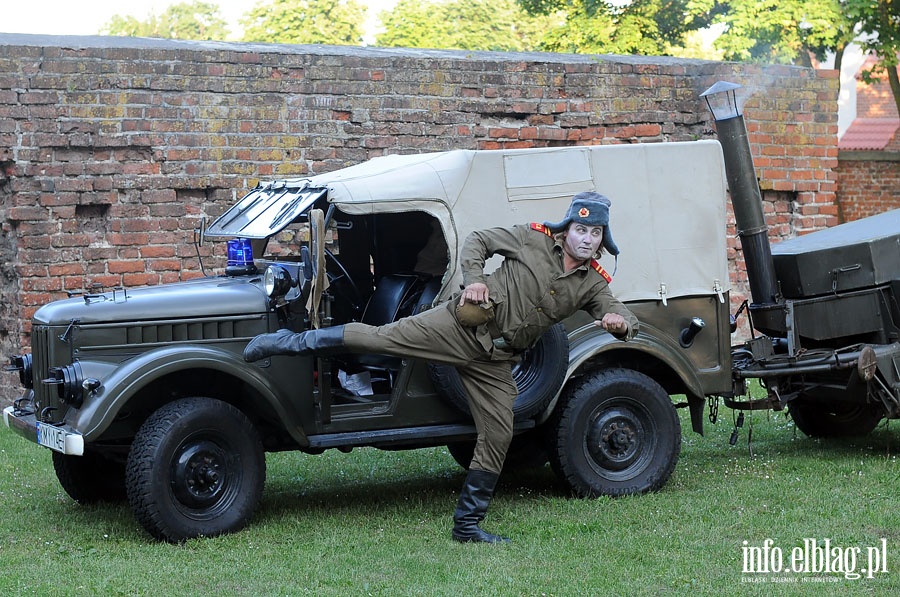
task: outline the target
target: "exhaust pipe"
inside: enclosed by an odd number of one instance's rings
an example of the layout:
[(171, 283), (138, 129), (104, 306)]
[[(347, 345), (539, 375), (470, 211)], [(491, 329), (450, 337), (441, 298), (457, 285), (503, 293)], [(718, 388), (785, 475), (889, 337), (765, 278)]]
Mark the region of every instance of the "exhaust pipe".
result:
[(768, 230), (763, 213), (761, 196), (751, 154), (748, 136), (743, 117), (736, 101), (736, 91), (741, 85), (720, 81), (699, 95), (705, 99), (715, 119), (718, 138), (722, 147), (728, 185), (731, 195), (737, 230), (745, 260), (752, 301), (751, 308), (772, 306), (778, 302), (778, 289), (771, 249), (768, 238)]

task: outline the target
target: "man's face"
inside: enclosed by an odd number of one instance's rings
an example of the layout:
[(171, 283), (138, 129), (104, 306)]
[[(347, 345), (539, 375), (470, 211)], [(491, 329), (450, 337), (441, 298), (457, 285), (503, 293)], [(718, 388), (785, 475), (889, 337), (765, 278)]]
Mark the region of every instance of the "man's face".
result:
[(575, 222), (572, 222), (569, 226), (566, 232), (563, 247), (564, 251), (572, 258), (579, 261), (585, 261), (593, 257), (599, 249), (603, 239), (603, 226), (589, 226)]

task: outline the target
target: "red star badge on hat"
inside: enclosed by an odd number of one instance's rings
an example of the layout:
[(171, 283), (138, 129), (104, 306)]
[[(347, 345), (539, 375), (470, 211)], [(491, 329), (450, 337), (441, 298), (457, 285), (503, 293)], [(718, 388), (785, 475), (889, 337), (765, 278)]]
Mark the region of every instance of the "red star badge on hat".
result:
[(586, 207), (582, 207), (579, 211), (579, 217), (583, 218), (587, 218), (590, 214), (590, 212)]

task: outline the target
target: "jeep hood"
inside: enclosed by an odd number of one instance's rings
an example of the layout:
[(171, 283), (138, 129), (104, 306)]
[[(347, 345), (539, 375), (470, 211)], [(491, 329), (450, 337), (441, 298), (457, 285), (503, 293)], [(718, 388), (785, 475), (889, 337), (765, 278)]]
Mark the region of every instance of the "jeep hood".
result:
[(42, 307), (33, 315), (36, 324), (63, 325), (75, 320), (84, 323), (95, 323), (164, 320), (242, 315), (267, 312), (267, 299), (262, 289), (253, 283), (254, 278), (234, 278), (217, 277), (205, 278), (150, 287), (121, 289), (56, 301)]

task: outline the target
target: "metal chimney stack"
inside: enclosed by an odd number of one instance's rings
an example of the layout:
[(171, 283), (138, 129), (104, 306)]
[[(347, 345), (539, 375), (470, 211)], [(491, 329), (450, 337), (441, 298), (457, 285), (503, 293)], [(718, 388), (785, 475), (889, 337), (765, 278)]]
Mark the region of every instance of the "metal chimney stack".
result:
[(718, 82), (702, 93), (715, 119), (718, 137), (723, 150), (726, 174), (736, 221), (736, 226), (745, 260), (753, 305), (766, 306), (777, 303), (778, 289), (771, 249), (768, 238), (768, 230), (763, 213), (761, 196), (751, 154), (748, 136), (743, 117), (737, 105), (735, 91), (742, 86), (733, 83)]

